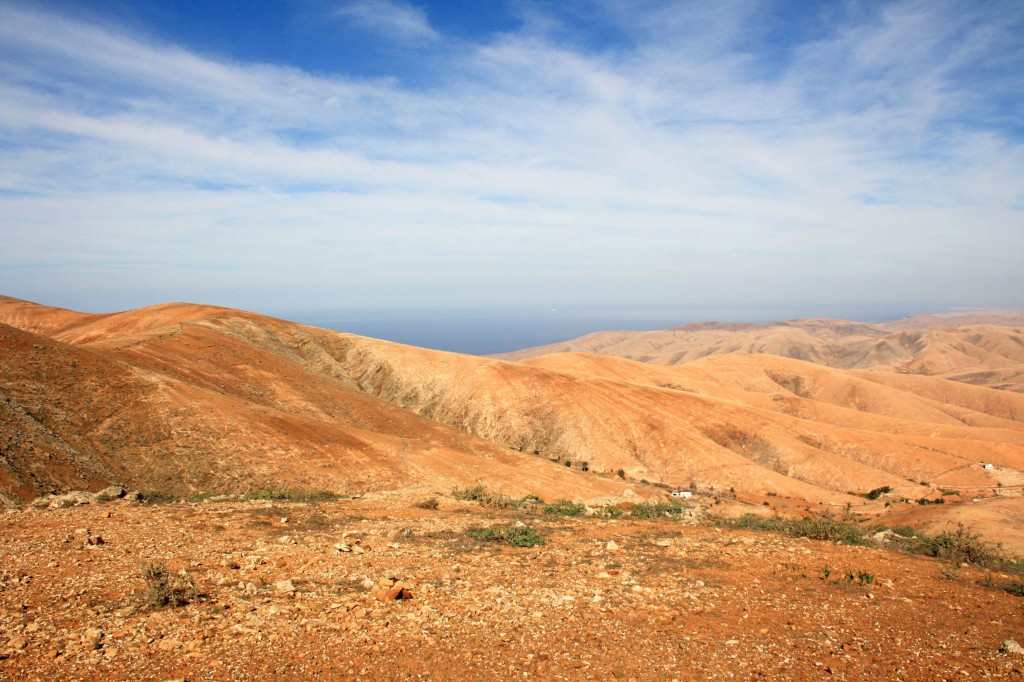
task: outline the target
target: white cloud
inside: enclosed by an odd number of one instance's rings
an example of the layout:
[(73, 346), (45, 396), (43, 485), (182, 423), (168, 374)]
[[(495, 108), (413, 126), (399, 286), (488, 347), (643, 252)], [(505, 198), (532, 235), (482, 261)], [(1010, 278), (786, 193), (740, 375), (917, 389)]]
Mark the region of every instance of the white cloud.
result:
[[(110, 29), (0, 5), (0, 238), (0, 292), (37, 299), (60, 287), (80, 291), (112, 273), (137, 304), (190, 297), (249, 308), (309, 296), (304, 306), (336, 307), (339, 302), (427, 304), (441, 297), (466, 305), (542, 300), (630, 305), (669, 305), (694, 299), (753, 303), (813, 296), (882, 301), (896, 294), (909, 300), (1007, 304), (1024, 299), (1018, 254), (1024, 251), (1024, 146), (1019, 138), (985, 123), (982, 84), (961, 74), (966, 65), (997, 59), (1006, 42), (1001, 28), (974, 15), (963, 28), (942, 5), (896, 3), (870, 21), (838, 23), (813, 42), (795, 46), (775, 77), (756, 77), (750, 59), (730, 47), (741, 35), (749, 5), (739, 2), (717, 10), (705, 3), (700, 23), (682, 11), (635, 15), (627, 26), (637, 44), (599, 53), (553, 42), (543, 23), (449, 55), (448, 77), (429, 90), (404, 89), (397, 81), (314, 75), (290, 67), (216, 60)], [(419, 9), (363, 2), (348, 6), (348, 19), (404, 40), (440, 39)], [(972, 47), (949, 50), (968, 32)], [(204, 296), (179, 293), (184, 282)]]
[(367, 29), (401, 42), (419, 42), (436, 40), (439, 36), (431, 26), (426, 13), (420, 8), (412, 5), (386, 0), (353, 0), (341, 6), (335, 11), (335, 15), (361, 28)]

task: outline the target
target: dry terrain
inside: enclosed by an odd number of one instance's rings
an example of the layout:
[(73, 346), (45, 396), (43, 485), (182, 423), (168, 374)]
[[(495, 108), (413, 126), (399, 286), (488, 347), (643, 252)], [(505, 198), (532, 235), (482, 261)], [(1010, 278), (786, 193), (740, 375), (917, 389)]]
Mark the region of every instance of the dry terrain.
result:
[(585, 353), (559, 353), (513, 362), (434, 351), (313, 328), (236, 310), (176, 303), (107, 315), (89, 315), (0, 298), (0, 490), (12, 500), (72, 489), (96, 490), (113, 483), (162, 495), (188, 496), (200, 492), (240, 492), (272, 488), (352, 493), (420, 486), (442, 489), (481, 483), (499, 492), (585, 500), (651, 498), (671, 486), (691, 487), (767, 506), (783, 515), (851, 504), (862, 517), (880, 520), (897, 513), (937, 528), (961, 522), (1024, 554), (1020, 523), (1024, 484), (1024, 394), (884, 368), (847, 370), (769, 354), (714, 354), (680, 365), (665, 366)]
[[(495, 680), (516, 679), (569, 680), (928, 680), (1023, 679), (1024, 598), (1008, 592), (1022, 577), (868, 547), (700, 525), (696, 520), (566, 517), (525, 510), (496, 510), (424, 490), (372, 493), (360, 498), (305, 504), (266, 500), (233, 500), (151, 505), (118, 500), (60, 509), (9, 508), (0, 515), (0, 678), (12, 680)], [(543, 536), (542, 546), (517, 547), (472, 538), (473, 529), (515, 525)], [(178, 581), (183, 605), (161, 607), (142, 570), (155, 563)], [(439, 497), (436, 510), (417, 507)]]
[[(854, 369), (759, 352), (707, 353), (684, 364), (662, 365), (574, 351), (508, 361), (425, 350), (212, 306), (172, 304), (95, 316), (0, 297), (0, 679), (20, 680), (594, 679), (651, 680), (746, 679), (1021, 679), (1024, 675), (1024, 592), (1020, 563), (998, 560), (978, 534), (1024, 555), (1024, 394), (883, 365)], [(740, 516), (777, 527), (788, 518), (842, 513), (869, 530), (864, 544), (722, 527)], [(663, 500), (674, 485), (695, 488), (695, 498), (644, 519), (644, 500)], [(582, 517), (551, 513), (525, 495), (587, 502)], [(484, 503), (461, 498), (482, 484), (488, 491)], [(980, 340), (957, 357), (977, 359)], [(1013, 331), (997, 353), (1009, 359)], [(940, 559), (902, 553), (893, 548), (938, 554)]]
[(1024, 392), (1024, 311), (991, 311), (991, 312), (920, 316), (883, 324), (869, 324), (839, 320), (814, 318), (764, 324), (698, 323), (665, 330), (640, 332), (633, 331), (599, 332), (566, 341), (494, 356), (505, 360), (519, 360), (558, 352), (582, 352), (617, 356), (658, 365), (678, 365), (712, 355), (729, 354), (767, 354), (803, 360), (841, 369), (876, 369), (948, 378), (965, 383)]

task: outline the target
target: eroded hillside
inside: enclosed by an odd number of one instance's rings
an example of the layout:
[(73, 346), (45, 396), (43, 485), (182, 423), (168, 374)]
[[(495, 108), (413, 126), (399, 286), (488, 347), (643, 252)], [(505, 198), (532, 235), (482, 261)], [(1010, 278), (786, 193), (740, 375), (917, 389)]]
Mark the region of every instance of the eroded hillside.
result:
[(494, 356), (509, 360), (519, 360), (559, 352), (583, 352), (622, 357), (656, 365), (679, 365), (709, 356), (727, 354), (766, 354), (802, 360), (840, 369), (874, 369), (947, 378), (966, 383), (1024, 392), (1024, 316), (1019, 311), (955, 316), (924, 316), (883, 324), (871, 324), (816, 318), (764, 324), (698, 323), (660, 331), (635, 332), (631, 331), (594, 333), (571, 340)]
[[(8, 299), (0, 301), (0, 340), (7, 351), (0, 361), (0, 440), (5, 454), (0, 479), (5, 494), (25, 499), (50, 490), (96, 489), (111, 482), (180, 495), (274, 487), (347, 492), (429, 485), (440, 488), (481, 482), (499, 491), (581, 499), (623, 495), (628, 487), (643, 496), (664, 494), (650, 483), (712, 490), (788, 513), (812, 507), (852, 504), (863, 514), (897, 513), (927, 501), (984, 505), (998, 496), (1019, 495), (1024, 481), (1024, 395), (927, 376), (876, 369), (851, 371), (769, 354), (713, 354), (683, 365), (661, 366), (614, 357), (562, 352), (516, 363), (434, 351), (313, 328), (236, 310), (173, 303), (110, 315), (84, 315)], [(863, 325), (836, 326), (816, 321), (836, 334), (861, 335)], [(881, 488), (887, 492), (871, 501), (861, 496)]]

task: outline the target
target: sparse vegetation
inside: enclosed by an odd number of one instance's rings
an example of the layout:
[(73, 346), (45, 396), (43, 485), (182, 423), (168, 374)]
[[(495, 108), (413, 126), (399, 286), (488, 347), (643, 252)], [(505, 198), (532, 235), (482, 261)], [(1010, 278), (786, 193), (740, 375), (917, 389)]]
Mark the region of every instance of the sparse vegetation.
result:
[(953, 532), (944, 532), (937, 536), (923, 538), (923, 544), (925, 553), (938, 558), (946, 560), (958, 566), (965, 562), (983, 567), (1000, 567), (1006, 563), (1001, 546), (984, 541), (978, 534), (970, 532), (962, 524)]
[(486, 489), (483, 485), (476, 485), (476, 486), (465, 488), (460, 488), (456, 487), (452, 489), (451, 496), (457, 500), (466, 501), (476, 501), (481, 502), (485, 500), (489, 495)]
[(163, 491), (148, 490), (142, 492), (143, 501), (150, 504), (164, 504), (178, 501), (179, 497)]
[(516, 547), (533, 547), (545, 544), (544, 538), (534, 530), (524, 526), (510, 525), (502, 525), (479, 529), (471, 529), (468, 535), (480, 540), (500, 542)]
[(876, 488), (863, 495), (866, 499), (874, 500), (878, 499), (881, 495), (890, 493), (893, 489), (889, 486), (881, 486), (883, 487)]
[(584, 514), (586, 510), (586, 506), (581, 503), (576, 503), (563, 499), (546, 506), (542, 509), (543, 513), (548, 514), (567, 516), (580, 516)]
[(606, 505), (595, 512), (595, 515), (602, 518), (619, 518), (625, 514), (624, 510), (612, 505)]
[(265, 500), (299, 502), (311, 503), (336, 500), (340, 498), (339, 494), (324, 490), (318, 491), (307, 491), (284, 488), (268, 488), (244, 493), (241, 497), (242, 500)]
[(536, 498), (536, 501), (542, 501), (538, 496), (529, 495), (521, 499), (498, 493), (489, 492), (482, 484), (467, 488), (453, 488), (451, 494), (455, 499), (465, 501), (474, 501), (486, 506), (502, 509), (519, 509), (526, 503), (530, 502), (530, 498)]
[(679, 518), (687, 508), (675, 502), (654, 502), (650, 503), (640, 503), (633, 506), (630, 511), (631, 516), (638, 519), (675, 518)]
[(709, 517), (709, 522), (714, 526), (778, 532), (793, 536), (851, 544), (869, 544), (865, 530), (850, 519), (848, 513), (839, 518), (830, 512), (824, 512), (813, 516), (797, 519), (786, 519), (779, 517), (766, 517), (753, 514), (745, 514), (737, 518)]
[(432, 497), (425, 500), (415, 503), (415, 507), (422, 509), (429, 510), (434, 510), (438, 509), (439, 505), (439, 501), (436, 497)]
[(193, 579), (184, 570), (174, 573), (168, 571), (162, 562), (150, 562), (142, 565), (142, 577), (147, 586), (144, 596), (145, 602), (149, 605), (157, 608), (168, 606), (173, 608), (190, 603), (198, 598), (200, 594), (194, 583)]

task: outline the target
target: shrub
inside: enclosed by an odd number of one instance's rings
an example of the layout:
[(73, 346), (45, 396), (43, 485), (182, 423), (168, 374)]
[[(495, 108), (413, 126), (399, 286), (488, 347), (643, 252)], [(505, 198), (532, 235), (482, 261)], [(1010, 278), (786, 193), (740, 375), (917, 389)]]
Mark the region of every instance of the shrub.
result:
[(516, 547), (533, 547), (545, 544), (544, 538), (537, 532), (524, 526), (504, 525), (478, 529), (473, 529), (469, 531), (470, 536), (480, 540), (500, 542)]
[(845, 542), (849, 544), (869, 544), (864, 529), (850, 520), (848, 516), (838, 517), (828, 511), (808, 517), (797, 519), (785, 519), (778, 517), (765, 517), (753, 514), (748, 514), (735, 518), (712, 517), (710, 520), (713, 524), (727, 527), (778, 532), (797, 537), (806, 537), (812, 539)]
[(460, 488), (456, 487), (452, 489), (451, 496), (457, 500), (468, 501), (482, 501), (488, 497), (488, 493), (483, 485), (477, 485), (469, 488)]
[(1005, 561), (1000, 546), (982, 540), (978, 534), (969, 532), (962, 524), (952, 533), (946, 531), (937, 536), (923, 539), (925, 553), (948, 561), (956, 565), (965, 562), (985, 567), (992, 567), (1001, 566)]
[(899, 536), (906, 538), (912, 538), (916, 535), (916, 531), (913, 527), (905, 525), (897, 526), (892, 529), (893, 533)]
[(892, 491), (891, 487), (887, 486), (883, 486), (872, 490), (864, 495), (864, 497), (871, 500), (875, 500), (879, 498), (882, 494), (887, 494)]
[(620, 468), (617, 472), (617, 476), (621, 479), (625, 479), (626, 477), (624, 469)]
[(329, 491), (306, 491), (283, 488), (270, 488), (247, 492), (242, 495), (242, 500), (266, 500), (300, 502), (314, 502), (327, 501), (339, 499), (339, 495)]
[(183, 570), (177, 573), (170, 573), (161, 562), (150, 562), (142, 566), (142, 578), (146, 582), (147, 588), (144, 597), (145, 602), (154, 607), (162, 607), (166, 606), (177, 607), (190, 603), (200, 596), (192, 578)]
[(679, 518), (686, 507), (674, 502), (655, 502), (651, 503), (640, 503), (633, 506), (630, 512), (632, 517), (640, 519), (651, 519), (668, 517), (675, 518)]
[(566, 516), (580, 516), (584, 514), (586, 510), (586, 506), (581, 503), (576, 503), (566, 500), (558, 500), (552, 504), (544, 507), (542, 511), (546, 514), (554, 514)]
[(618, 518), (624, 515), (625, 512), (621, 509), (613, 505), (606, 505), (597, 511), (595, 515), (604, 518)]
[(425, 500), (415, 503), (414, 506), (418, 508), (429, 510), (434, 510), (438, 509), (439, 503), (438, 499), (436, 497), (432, 497)]
[(528, 494), (522, 498), (521, 502), (528, 504), (544, 504), (543, 498), (535, 494)]

